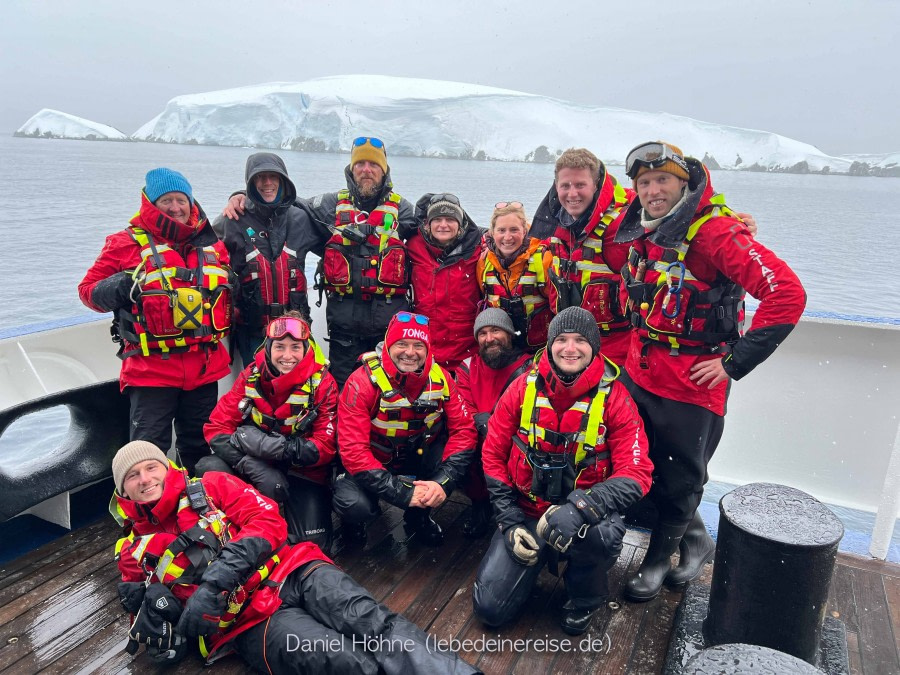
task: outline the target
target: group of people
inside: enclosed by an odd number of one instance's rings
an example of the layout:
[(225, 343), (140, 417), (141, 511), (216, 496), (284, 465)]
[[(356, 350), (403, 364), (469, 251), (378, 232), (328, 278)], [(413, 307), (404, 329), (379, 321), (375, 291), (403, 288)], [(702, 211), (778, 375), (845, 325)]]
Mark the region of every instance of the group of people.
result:
[[(630, 151), (624, 167), (633, 189), (622, 186), (588, 149), (567, 149), (556, 161), (554, 182), (530, 223), (520, 201), (497, 202), (486, 232), (477, 226), (452, 193), (425, 194), (414, 206), (393, 191), (384, 143), (373, 136), (354, 140), (344, 190), (301, 200), (279, 156), (260, 152), (247, 159), (246, 188), (235, 195), (211, 226), (182, 174), (162, 167), (147, 173), (140, 211), (125, 230), (112, 235), (78, 289), (83, 302), (97, 311), (112, 311), (122, 365), (121, 387), (131, 400), (131, 442), (120, 450), (113, 463), (118, 514), (126, 530), (119, 547), (123, 605), (134, 617), (130, 636), (161, 660), (179, 658), (188, 638), (200, 636), (204, 656), (235, 649), (259, 670), (345, 669), (348, 662), (326, 650), (290, 653), (284, 638), (290, 631), (348, 639), (355, 635), (410, 637), (403, 654), (351, 650), (359, 671), (475, 672), (453, 654), (427, 651), (422, 631), (380, 605), (328, 560), (333, 510), (341, 516), (345, 538), (363, 540), (383, 501), (403, 509), (406, 529), (428, 545), (441, 545), (443, 533), (430, 514), (459, 486), (473, 501), (462, 531), (473, 538), (495, 531), (474, 583), (474, 612), (488, 627), (508, 623), (524, 608), (543, 566), (566, 561), (561, 628), (581, 635), (608, 598), (607, 574), (622, 548), (624, 514), (646, 497), (658, 511), (644, 561), (623, 592), (630, 601), (650, 601), (666, 583), (677, 588), (698, 577), (715, 546), (697, 512), (710, 459), (722, 434), (728, 388), (769, 356), (797, 323), (806, 301), (798, 278), (713, 191), (707, 168), (669, 143), (647, 142)], [(308, 252), (320, 257), (314, 288), (326, 299), (328, 358), (311, 334), (305, 260)], [(229, 372), (228, 333), (244, 367), (230, 392), (216, 402), (216, 382)], [(743, 331), (744, 293), (760, 300), (750, 329)], [(166, 459), (174, 421), (178, 464)], [(362, 615), (348, 609), (354, 602), (369, 607)]]

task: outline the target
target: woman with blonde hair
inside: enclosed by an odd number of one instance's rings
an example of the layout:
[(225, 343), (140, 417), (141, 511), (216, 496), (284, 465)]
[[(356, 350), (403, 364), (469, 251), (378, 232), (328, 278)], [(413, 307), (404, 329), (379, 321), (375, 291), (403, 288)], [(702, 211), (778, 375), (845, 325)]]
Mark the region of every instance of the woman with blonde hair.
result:
[(546, 345), (548, 325), (553, 317), (547, 297), (548, 272), (553, 256), (541, 241), (528, 235), (530, 227), (522, 203), (502, 201), (496, 204), (491, 217), (489, 231), (485, 238), (486, 246), (476, 268), (478, 282), (482, 292), (484, 307), (500, 307), (511, 317), (516, 333), (516, 340), (521, 347), (532, 353)]

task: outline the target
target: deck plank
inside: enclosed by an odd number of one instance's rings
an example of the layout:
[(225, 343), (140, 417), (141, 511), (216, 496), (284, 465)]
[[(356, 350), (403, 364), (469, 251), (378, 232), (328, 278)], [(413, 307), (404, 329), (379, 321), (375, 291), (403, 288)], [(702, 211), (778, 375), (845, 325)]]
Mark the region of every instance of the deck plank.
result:
[(894, 637), (896, 651), (900, 653), (900, 578), (889, 576), (882, 577), (884, 585), (890, 617), (891, 626)]
[(875, 574), (866, 574), (861, 568), (851, 568), (852, 584), (857, 606), (861, 663), (863, 674), (868, 675), (895, 674), (900, 673), (900, 660), (897, 655), (896, 644), (891, 629), (891, 623), (882, 576)]

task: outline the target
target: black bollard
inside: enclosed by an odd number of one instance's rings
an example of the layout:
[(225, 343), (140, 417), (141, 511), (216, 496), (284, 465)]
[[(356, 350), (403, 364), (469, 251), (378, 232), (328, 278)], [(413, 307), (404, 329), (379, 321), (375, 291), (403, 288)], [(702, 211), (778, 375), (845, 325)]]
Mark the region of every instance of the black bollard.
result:
[(757, 483), (739, 487), (720, 499), (720, 518), (709, 606), (703, 629), (707, 644), (746, 643), (768, 647), (794, 656), (810, 663), (815, 661), (838, 544), (843, 535), (843, 526), (836, 516), (813, 497), (797, 489), (773, 484)]
[(685, 666), (681, 675), (822, 675), (822, 672), (805, 661), (775, 650), (756, 645), (742, 644), (724, 644), (701, 651), (690, 659)]

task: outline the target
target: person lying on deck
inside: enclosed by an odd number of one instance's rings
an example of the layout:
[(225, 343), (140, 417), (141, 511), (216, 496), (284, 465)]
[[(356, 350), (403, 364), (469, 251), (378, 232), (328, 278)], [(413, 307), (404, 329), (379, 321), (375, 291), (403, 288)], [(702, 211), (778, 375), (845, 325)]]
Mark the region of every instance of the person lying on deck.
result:
[(311, 542), (285, 545), (287, 526), (276, 504), (233, 475), (213, 471), (193, 480), (152, 443), (134, 440), (121, 448), (113, 459), (112, 470), (116, 489), (110, 510), (125, 530), (115, 549), (122, 580), (118, 589), (123, 608), (132, 615), (127, 651), (134, 654), (142, 643), (153, 661), (172, 664), (187, 654), (189, 644), (199, 638), (200, 651), (208, 663), (235, 651), (255, 670), (263, 672), (472, 674), (478, 672), (454, 653), (436, 650), (419, 627), (377, 602)]

